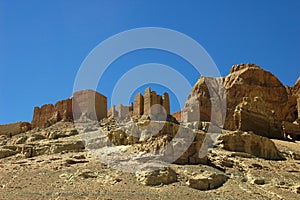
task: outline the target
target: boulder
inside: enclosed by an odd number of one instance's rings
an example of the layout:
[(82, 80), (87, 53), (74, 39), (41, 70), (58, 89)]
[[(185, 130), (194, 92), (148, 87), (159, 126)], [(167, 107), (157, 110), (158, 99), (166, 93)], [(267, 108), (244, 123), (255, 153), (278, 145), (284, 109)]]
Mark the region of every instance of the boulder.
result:
[(143, 184), (143, 185), (152, 186), (164, 184), (169, 184), (174, 182), (177, 180), (177, 176), (174, 170), (169, 167), (168, 167), (153, 163), (147, 163), (144, 167), (136, 172), (136, 176), (137, 180)]
[(59, 130), (53, 131), (48, 134), (48, 138), (51, 139), (56, 139), (61, 138), (68, 137), (76, 135), (78, 135), (78, 131), (75, 129), (70, 129), (68, 130)]
[(67, 141), (59, 142), (52, 144), (51, 148), (50, 149), (50, 154), (52, 154), (64, 152), (70, 152), (70, 151), (74, 152), (78, 152), (84, 150), (85, 146), (83, 142), (80, 140), (75, 140), (73, 141)]
[(192, 176), (188, 177), (187, 185), (192, 188), (200, 190), (208, 190), (215, 189), (223, 185), (228, 179), (228, 177), (223, 173), (203, 172), (205, 173), (199, 174), (195, 175), (197, 176)]
[(224, 174), (225, 173), (215, 168), (205, 165), (177, 165), (171, 164), (171, 168), (175, 170), (178, 175), (178, 180), (187, 184), (189, 187), (200, 190), (209, 190), (218, 188), (222, 186), (229, 178), (228, 176)]

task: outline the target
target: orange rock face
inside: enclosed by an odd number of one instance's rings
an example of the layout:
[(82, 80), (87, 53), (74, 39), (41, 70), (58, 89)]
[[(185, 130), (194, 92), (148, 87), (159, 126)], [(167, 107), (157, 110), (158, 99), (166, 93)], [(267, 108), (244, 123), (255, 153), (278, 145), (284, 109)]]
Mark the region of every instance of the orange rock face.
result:
[[(218, 81), (222, 80), (222, 83), (225, 90), (226, 100), (226, 116), (224, 128), (230, 130), (237, 130), (237, 125), (234, 116), (238, 106), (242, 103), (244, 98), (247, 97), (252, 100), (258, 97), (263, 101), (259, 106), (263, 106), (269, 112), (262, 114), (267, 118), (270, 112), (274, 113), (272, 117), (274, 121), (284, 121), (293, 122), (298, 118), (297, 113), (297, 101), (296, 96), (291, 94), (296, 91), (295, 86), (291, 92), (271, 73), (262, 69), (258, 66), (253, 64), (240, 64), (232, 67), (228, 76), (214, 80)], [(217, 118), (211, 110), (211, 103), (213, 100), (211, 97), (210, 91), (207, 86), (207, 83), (212, 82), (211, 78), (201, 77), (194, 86), (191, 92), (188, 100), (186, 104), (185, 110), (192, 108), (193, 111), (198, 105), (200, 112), (200, 121), (209, 121), (213, 118)], [(244, 118), (251, 120), (251, 114), (247, 115), (245, 111), (247, 109), (242, 109)], [(242, 119), (240, 126), (242, 127), (247, 122)], [(258, 112), (254, 105), (250, 106), (253, 111)], [(213, 88), (213, 90), (217, 90), (219, 88)], [(191, 121), (196, 121), (198, 120), (192, 119)], [(268, 136), (273, 133), (267, 133)], [(219, 95), (223, 95), (221, 91)], [(223, 108), (221, 104), (219, 108)], [(185, 121), (190, 121), (189, 119)], [(254, 101), (250, 101), (250, 103)]]
[(176, 118), (177, 121), (181, 122), (182, 120), (183, 111), (179, 110), (181, 111), (174, 112), (172, 115), (175, 119)]
[(34, 112), (33, 117), (31, 124), (32, 124), (32, 128), (41, 127), (46, 127), (58, 121), (63, 120), (70, 120), (73, 118), (72, 113), (72, 99), (65, 99), (67, 100), (62, 100), (57, 102), (55, 105), (51, 104), (47, 104), (42, 106), (41, 108), (37, 107), (34, 108)]
[(224, 80), (224, 85), (226, 89), (227, 97), (227, 115), (226, 119), (225, 128), (230, 129), (234, 129), (234, 125), (232, 123), (232, 116), (234, 112), (235, 107), (242, 101), (243, 97), (248, 97), (252, 99), (256, 97), (260, 97), (264, 100), (266, 107), (275, 112), (275, 117), (280, 121), (294, 121), (296, 117), (292, 112), (295, 111), (296, 99), (292, 96), (288, 95), (286, 88), (283, 85), (272, 73), (268, 72), (253, 64), (243, 64), (241, 65), (237, 65), (232, 67), (231, 72)]

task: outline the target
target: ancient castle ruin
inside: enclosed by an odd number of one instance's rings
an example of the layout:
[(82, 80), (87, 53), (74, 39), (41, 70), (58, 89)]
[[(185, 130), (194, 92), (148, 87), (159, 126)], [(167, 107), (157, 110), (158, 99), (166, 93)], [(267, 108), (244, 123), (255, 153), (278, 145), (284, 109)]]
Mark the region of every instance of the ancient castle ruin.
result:
[(159, 95), (154, 91), (151, 91), (151, 88), (146, 88), (145, 93), (144, 91), (144, 96), (140, 93), (137, 94), (134, 98), (134, 102), (132, 103), (128, 106), (124, 106), (121, 104), (117, 105), (117, 110), (114, 105), (109, 109), (108, 113), (108, 117), (123, 119), (131, 117), (136, 118), (140, 118), (143, 116), (148, 116), (152, 119), (161, 119), (162, 121), (166, 120), (166, 116), (170, 115), (170, 101), (169, 96), (167, 92), (164, 93), (163, 96)]
[(93, 120), (100, 120), (107, 117), (107, 97), (95, 91), (91, 90), (83, 90), (74, 93), (72, 98), (73, 102), (73, 107), (72, 105), (73, 110), (73, 114), (74, 120), (80, 119), (83, 115), (86, 118)]
[(58, 101), (55, 105), (51, 104), (47, 104), (40, 107), (35, 107), (34, 110), (33, 118), (31, 123), (31, 127), (34, 128), (38, 127), (42, 128), (47, 127), (59, 121), (70, 121), (78, 119), (83, 115), (87, 118), (94, 120), (101, 120), (107, 116), (107, 98), (103, 95), (95, 91), (91, 90), (85, 90), (79, 91), (74, 93), (73, 97), (65, 100)]
[[(215, 79), (207, 77), (200, 77), (196, 84), (194, 85), (183, 110), (173, 113), (173, 119), (175, 118), (180, 122), (186, 122), (188, 123), (197, 121), (206, 122), (213, 121), (217, 126), (220, 120), (218, 115), (212, 111), (212, 103), (219, 95), (212, 96), (210, 95), (208, 83), (214, 85), (218, 82), (224, 87), (224, 94), (226, 97), (226, 105), (214, 104), (218, 109), (226, 106), (226, 112), (224, 115), (224, 122), (220, 128), (231, 130), (252, 131), (259, 135), (270, 138), (285, 139), (289, 137), (296, 139), (300, 139), (300, 77), (293, 87), (285, 86), (270, 72), (266, 71), (254, 64), (240, 64), (232, 66), (229, 75)], [(0, 135), (14, 135), (35, 128), (45, 128), (59, 121), (73, 121), (83, 119), (100, 120), (104, 118), (113, 118), (123, 120), (138, 120), (149, 119), (157, 121), (171, 121), (170, 110), (170, 101), (168, 93), (159, 95), (148, 87), (143, 94), (139, 93), (134, 97), (134, 101), (128, 106), (121, 105), (113, 106), (107, 111), (107, 99), (104, 95), (92, 90), (86, 90), (75, 92), (72, 98), (59, 101), (54, 104), (47, 104), (40, 107), (35, 107), (31, 123), (24, 123), (20, 122), (6, 125), (0, 125)], [(218, 87), (213, 89), (218, 92)]]

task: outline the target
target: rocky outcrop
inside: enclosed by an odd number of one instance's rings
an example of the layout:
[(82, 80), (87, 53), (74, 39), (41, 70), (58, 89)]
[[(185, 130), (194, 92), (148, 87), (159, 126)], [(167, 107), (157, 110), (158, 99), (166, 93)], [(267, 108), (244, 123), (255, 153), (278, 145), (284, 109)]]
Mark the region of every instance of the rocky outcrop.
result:
[(189, 176), (187, 183), (186, 183), (189, 187), (200, 190), (208, 190), (215, 189), (223, 185), (228, 179), (228, 177), (223, 173), (216, 173), (204, 172), (206, 173), (199, 174), (195, 176)]
[(0, 148), (0, 159), (3, 158), (11, 156), (16, 154), (17, 152), (11, 149), (7, 148)]
[(299, 77), (296, 82), (294, 86), (292, 87), (292, 91), (293, 95), (295, 95), (296, 96), (300, 94), (300, 77)]
[(194, 189), (202, 190), (204, 191), (209, 190), (216, 189), (220, 187), (224, 184), (226, 183), (229, 178), (225, 173), (217, 169), (208, 166), (202, 165), (171, 165), (171, 168), (175, 170), (177, 172), (178, 176), (178, 180), (183, 182), (188, 186)]
[(227, 132), (222, 134), (218, 139), (218, 145), (222, 147), (224, 149), (230, 151), (247, 153), (261, 158), (273, 160), (279, 160), (283, 159), (283, 157), (276, 147), (274, 143), (270, 139), (250, 133), (246, 132), (236, 131), (234, 132)]
[(274, 111), (269, 109), (265, 102), (262, 98), (258, 97), (251, 99), (247, 97), (244, 97), (241, 103), (236, 106), (233, 117), (234, 117), (234, 129), (244, 131), (252, 131), (257, 134), (263, 136), (271, 138), (276, 138), (280, 139), (284, 137), (281, 130), (281, 123), (276, 119)]
[(177, 181), (177, 176), (174, 170), (169, 167), (153, 163), (148, 163), (141, 169), (136, 172), (136, 179), (144, 185), (152, 186), (164, 184), (169, 184), (174, 182)]
[[(245, 129), (257, 132), (262, 135), (272, 138), (283, 138), (281, 132), (281, 127), (277, 127), (277, 121), (281, 123), (283, 121), (294, 122), (297, 118), (296, 98), (273, 74), (260, 68), (259, 66), (252, 64), (240, 64), (232, 67), (229, 75), (223, 78), (212, 79), (214, 78), (200, 77), (200, 78), (193, 88), (183, 111), (189, 111), (184, 117), (186, 121), (220, 121), (220, 115), (223, 115), (222, 111), (216, 114), (218, 110), (222, 110), (222, 108), (226, 107), (226, 119), (223, 127), (228, 130), (232, 130), (243, 129), (243, 127), (248, 127)], [(251, 125), (249, 124), (251, 119), (255, 120), (260, 119), (267, 122), (268, 125), (263, 125), (262, 122), (254, 122), (263, 127), (268, 126), (265, 130), (257, 130), (261, 127), (256, 127), (256, 124)], [(216, 105), (216, 100), (224, 98), (223, 93), (226, 97), (226, 105)], [(257, 101), (253, 100), (258, 97), (262, 100)], [(247, 103), (245, 102), (245, 97), (248, 97)], [(217, 107), (214, 111), (210, 110), (215, 107)], [(222, 82), (219, 86), (215, 83), (219, 83)]]
[(31, 124), (27, 122), (17, 122), (15, 123), (8, 124), (2, 125), (0, 125), (0, 135), (2, 135), (13, 136), (27, 131), (31, 129)]
[(172, 112), (172, 116), (179, 122), (182, 122), (183, 119), (182, 118), (183, 113), (181, 110), (173, 113)]
[(228, 111), (225, 126), (226, 129), (234, 129), (234, 124), (232, 118), (235, 109), (238, 104), (241, 103), (244, 97), (248, 97), (253, 100), (255, 97), (259, 97), (263, 99), (265, 103), (265, 107), (269, 109), (274, 111), (275, 119), (282, 121), (294, 121), (296, 117), (293, 111), (295, 104), (296, 106), (295, 98), (288, 95), (286, 89), (280, 81), (271, 73), (260, 68), (260, 67), (253, 64), (245, 64), (240, 65), (232, 66), (231, 73), (224, 79), (224, 85), (226, 89), (227, 97), (227, 105)]
[(290, 136), (290, 139), (295, 140), (300, 140), (300, 125), (295, 123), (285, 122), (282, 123), (284, 137), (289, 139)]

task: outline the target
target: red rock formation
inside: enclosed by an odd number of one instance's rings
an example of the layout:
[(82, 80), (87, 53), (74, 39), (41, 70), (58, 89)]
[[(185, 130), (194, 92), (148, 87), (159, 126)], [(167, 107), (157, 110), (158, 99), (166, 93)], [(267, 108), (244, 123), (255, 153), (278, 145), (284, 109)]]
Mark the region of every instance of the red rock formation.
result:
[[(226, 129), (233, 130), (237, 129), (236, 121), (234, 120), (234, 116), (237, 106), (242, 102), (244, 97), (248, 97), (249, 99), (253, 99), (259, 97), (263, 100), (266, 110), (274, 111), (274, 121), (286, 121), (291, 122), (295, 121), (297, 117), (296, 104), (296, 98), (294, 95), (290, 95), (287, 88), (271, 73), (260, 68), (260, 67), (253, 64), (240, 64), (232, 67), (229, 75), (223, 78), (215, 79), (215, 82), (222, 80), (222, 84), (225, 89), (227, 109), (226, 117), (224, 127)], [(211, 98), (210, 90), (207, 86), (208, 83), (214, 85), (214, 81), (209, 78), (200, 77), (200, 78), (193, 88), (186, 104), (185, 110), (197, 110), (197, 105), (200, 115), (200, 121), (209, 121), (215, 113), (211, 111), (211, 102), (218, 98)], [(198, 121), (191, 117), (186, 121)], [(213, 91), (218, 90), (218, 87), (213, 87)], [(275, 133), (268, 133), (270, 138)], [(213, 122), (217, 116), (214, 116)], [(219, 105), (221, 109), (223, 105)], [(220, 92), (221, 96), (222, 92)]]
[(73, 118), (72, 113), (72, 99), (65, 99), (67, 100), (63, 100), (56, 102), (55, 106), (52, 104), (48, 104), (44, 105), (40, 108), (35, 106), (34, 111), (33, 118), (31, 124), (32, 124), (32, 128), (41, 127), (47, 127), (58, 121), (63, 120), (70, 120)]
[(183, 111), (179, 110), (181, 111), (174, 112), (172, 115), (178, 122), (181, 122), (182, 120)]
[(232, 116), (234, 112), (236, 106), (242, 101), (243, 97), (248, 97), (252, 99), (256, 97), (261, 97), (265, 101), (266, 105), (270, 110), (274, 110), (276, 118), (280, 121), (295, 121), (295, 116), (291, 115), (293, 109), (296, 104), (294, 97), (288, 95), (286, 89), (280, 81), (271, 73), (260, 68), (260, 67), (253, 64), (240, 64), (232, 67), (231, 72), (224, 80), (224, 85), (226, 89), (227, 97), (227, 105), (228, 111), (225, 126), (225, 128), (230, 129), (234, 129), (234, 124), (232, 124)]

